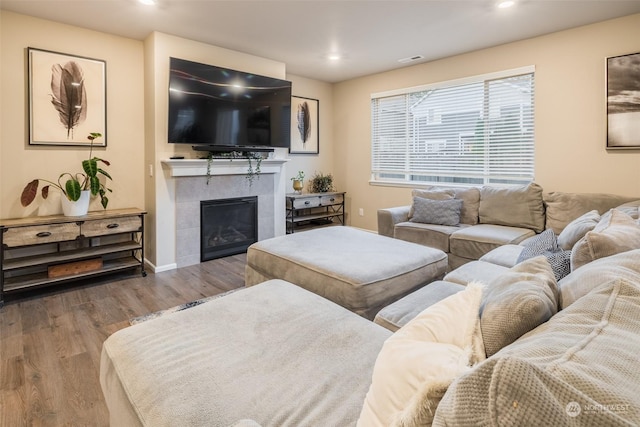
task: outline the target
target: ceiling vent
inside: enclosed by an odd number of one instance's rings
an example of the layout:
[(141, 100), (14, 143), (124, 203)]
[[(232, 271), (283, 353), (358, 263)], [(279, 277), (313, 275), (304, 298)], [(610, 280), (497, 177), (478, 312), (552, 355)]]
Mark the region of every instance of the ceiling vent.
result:
[(398, 60), (399, 63), (403, 63), (403, 64), (417, 61), (425, 58), (421, 55), (415, 55), (413, 56), (401, 59)]

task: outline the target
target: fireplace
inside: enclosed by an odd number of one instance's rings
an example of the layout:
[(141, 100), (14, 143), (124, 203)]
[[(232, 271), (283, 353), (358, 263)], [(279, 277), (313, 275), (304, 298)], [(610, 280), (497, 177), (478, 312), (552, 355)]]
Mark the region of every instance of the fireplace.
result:
[(201, 233), (201, 261), (205, 261), (245, 252), (250, 245), (258, 240), (258, 227), (257, 196), (228, 199), (221, 199), (200, 201)]

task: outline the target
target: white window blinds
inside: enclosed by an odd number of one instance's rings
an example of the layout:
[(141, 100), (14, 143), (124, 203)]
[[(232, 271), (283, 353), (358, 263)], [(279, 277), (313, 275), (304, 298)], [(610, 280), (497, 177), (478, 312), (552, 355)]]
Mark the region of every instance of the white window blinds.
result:
[(526, 68), (450, 82), (372, 95), (371, 105), (372, 119), (372, 177), (373, 181), (478, 184), (496, 183), (507, 184), (518, 184), (532, 182), (534, 175), (534, 78), (533, 67)]

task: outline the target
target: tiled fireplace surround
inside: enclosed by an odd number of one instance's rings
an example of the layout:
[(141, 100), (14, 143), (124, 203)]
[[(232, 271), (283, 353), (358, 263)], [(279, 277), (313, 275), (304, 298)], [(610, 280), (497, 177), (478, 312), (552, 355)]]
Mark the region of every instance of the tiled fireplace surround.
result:
[(211, 175), (208, 185), (206, 177), (206, 160), (194, 159), (180, 160), (163, 160), (163, 166), (169, 170), (171, 179), (175, 179), (175, 198), (174, 202), (175, 216), (176, 249), (175, 253), (177, 268), (200, 263), (200, 201), (252, 196), (258, 196), (258, 240), (285, 234), (285, 220), (284, 203), (286, 189), (284, 175), (284, 166), (287, 159), (266, 159), (262, 161), (261, 174), (250, 184), (245, 176), (248, 166), (247, 160), (214, 160), (211, 169)]

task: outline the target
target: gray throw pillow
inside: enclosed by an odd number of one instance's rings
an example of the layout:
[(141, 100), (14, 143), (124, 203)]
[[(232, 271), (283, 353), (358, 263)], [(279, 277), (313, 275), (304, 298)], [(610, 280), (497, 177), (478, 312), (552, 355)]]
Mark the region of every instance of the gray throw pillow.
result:
[(552, 229), (548, 229), (543, 232), (528, 240), (518, 258), (517, 262), (519, 263), (531, 258), (542, 255), (546, 257), (554, 273), (556, 281), (559, 281), (571, 272), (570, 262), (571, 256), (571, 251), (562, 250), (559, 246), (556, 236)]
[(454, 226), (460, 224), (460, 213), (462, 205), (462, 200), (457, 199), (441, 200), (432, 200), (419, 197), (413, 197), (413, 215), (410, 219), (411, 222), (415, 222), (431, 224)]
[(541, 256), (524, 261), (487, 284), (480, 310), (482, 334), (487, 357), (491, 356), (523, 335), (548, 320), (557, 313), (558, 301), (558, 287), (552, 270), (546, 258)]
[[(453, 191), (439, 189), (433, 190), (428, 190), (414, 189), (411, 194), (412, 198), (419, 197), (424, 199), (437, 200), (444, 200), (453, 199), (455, 195)], [(414, 214), (414, 205), (412, 204), (409, 212), (408, 219), (412, 218)]]
[(558, 243), (561, 248), (565, 250), (571, 250), (576, 243), (588, 232), (594, 229), (600, 220), (600, 215), (597, 210), (592, 210), (571, 221), (561, 232), (558, 237)]

